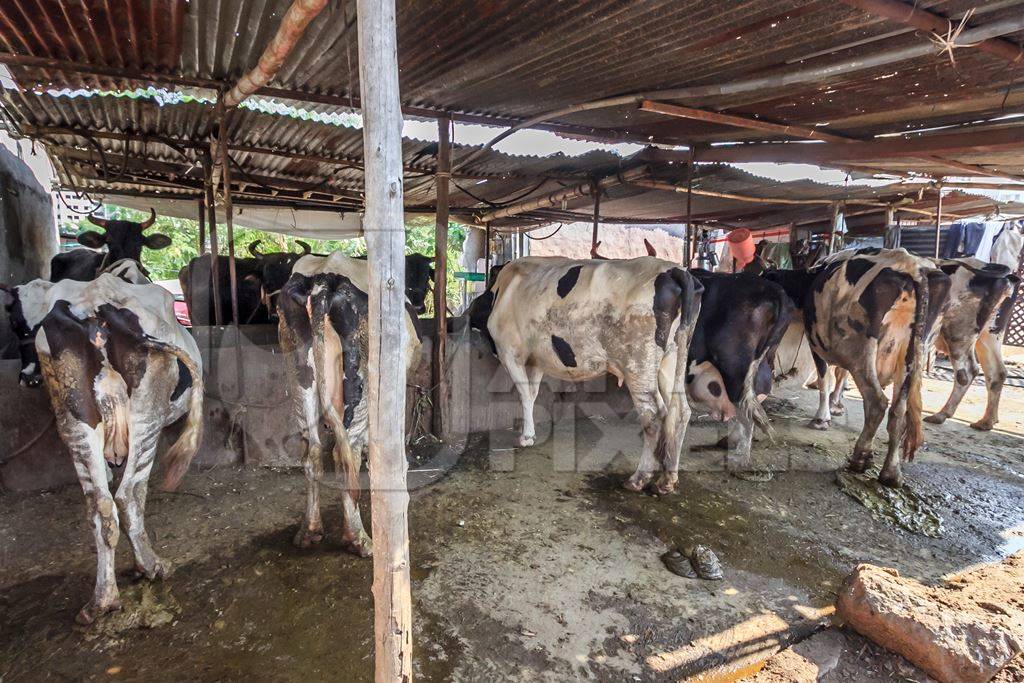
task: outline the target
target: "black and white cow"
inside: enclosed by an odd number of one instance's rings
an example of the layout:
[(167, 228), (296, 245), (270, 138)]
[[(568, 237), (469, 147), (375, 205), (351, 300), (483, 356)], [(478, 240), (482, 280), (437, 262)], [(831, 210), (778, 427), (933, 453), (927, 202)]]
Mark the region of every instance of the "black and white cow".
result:
[[(171, 238), (160, 233), (144, 234), (155, 223), (156, 217), (155, 211), (151, 209), (151, 217), (142, 223), (124, 220), (104, 219), (89, 216), (87, 220), (103, 230), (82, 232), (76, 239), (88, 249), (76, 249), (56, 254), (51, 260), (50, 280), (56, 282), (67, 279), (81, 281), (88, 281), (96, 278), (105, 267), (120, 260), (129, 259), (141, 263), (143, 246), (150, 249), (163, 249), (171, 244)], [(94, 251), (104, 247), (107, 251)]]
[(644, 444), (638, 467), (624, 485), (632, 491), (644, 490), (660, 467), (662, 472), (653, 489), (663, 494), (674, 490), (678, 477), (678, 461), (691, 411), (685, 394), (685, 376), (689, 343), (700, 308), (701, 284), (677, 264), (651, 257), (622, 260), (576, 260), (558, 257), (526, 257), (504, 264), (476, 309), (476, 320), (487, 317), (486, 329), (498, 356), (516, 386), (523, 406), (523, 427), (519, 442), (524, 447), (536, 441), (533, 407), (544, 374), (575, 382), (611, 374), (629, 390), (644, 430)]
[[(42, 316), (33, 339), (60, 435), (71, 454), (86, 499), (97, 550), (97, 573), (93, 599), (79, 612), (78, 621), (86, 623), (120, 606), (115, 573), (115, 551), (122, 528), (132, 545), (137, 572), (150, 579), (168, 574), (170, 566), (155, 554), (145, 529), (144, 518), (149, 476), (154, 463), (158, 438), (163, 428), (187, 414), (184, 430), (165, 456), (165, 486), (172, 489), (179, 483), (198, 447), (202, 432), (203, 380), (199, 350), (191, 335), (175, 320), (172, 294), (154, 284), (131, 284), (108, 272), (89, 282), (66, 280), (56, 283), (37, 280), (17, 288), (21, 310), (31, 318)], [(108, 466), (123, 468), (120, 484), (112, 497), (108, 484)]]
[[(430, 291), (435, 276), (435, 272), (432, 266), (433, 258), (422, 254), (414, 253), (405, 255), (406, 281), (406, 300), (418, 316), (426, 311), (426, 297)], [(309, 273), (317, 271), (325, 267), (328, 256), (314, 255), (305, 256), (299, 260), (293, 268), (293, 272)], [(345, 257), (366, 262), (366, 254), (355, 257)], [(334, 252), (340, 257), (340, 252)]]
[[(974, 258), (931, 259), (934, 264), (951, 278), (948, 307), (943, 312), (940, 324), (933, 327), (929, 341), (949, 358), (955, 374), (951, 393), (942, 409), (934, 414), (924, 418), (927, 423), (941, 424), (954, 415), (965, 394), (979, 372), (979, 361), (985, 376), (987, 395), (986, 411), (982, 418), (970, 425), (977, 430), (990, 430), (998, 420), (998, 404), (1007, 373), (1002, 358), (1002, 342), (1012, 289), (1019, 281), (1006, 265), (984, 262)], [(841, 414), (845, 409), (843, 402), (846, 374), (844, 369), (836, 367), (834, 388), (829, 402), (832, 414)]]
[(771, 430), (759, 398), (770, 394), (774, 353), (793, 316), (793, 305), (782, 287), (750, 273), (727, 274), (698, 270), (690, 270), (704, 288), (700, 310), (689, 348), (689, 367), (686, 377), (687, 395), (696, 409), (704, 408), (715, 419), (727, 422), (731, 428), (726, 440), (730, 453), (731, 465), (742, 466), (748, 462), (755, 423), (770, 434)]
[[(928, 335), (948, 301), (949, 277), (927, 260), (912, 255), (903, 249), (889, 250), (872, 249), (837, 253), (809, 271), (772, 271), (764, 276), (782, 285), (803, 314), (804, 328), (819, 377), (819, 409), (810, 426), (826, 430), (831, 424), (828, 365), (837, 365), (851, 374), (864, 400), (865, 422), (848, 467), (855, 471), (865, 471), (871, 466), (873, 437), (888, 408), (888, 448), (885, 464), (879, 475), (879, 482), (893, 487), (903, 484), (900, 450), (910, 460), (923, 440), (921, 422), (921, 382), (923, 357)], [(891, 383), (895, 387), (891, 405), (883, 390)]]
[[(304, 449), (303, 457), (307, 483), (307, 504), (303, 520), (294, 540), (298, 547), (307, 547), (323, 539), (323, 527), (320, 508), (319, 487), (323, 476), (321, 422), (326, 422), (334, 439), (333, 453), (335, 465), (342, 477), (343, 539), (349, 550), (364, 557), (371, 554), (371, 544), (363, 526), (358, 506), (359, 488), (359, 471), (368, 436), (367, 346), (368, 342), (368, 266), (366, 261), (336, 252), (327, 257), (302, 259), (278, 296), (279, 337), (289, 370), (289, 378)], [(403, 333), (406, 368), (415, 369), (420, 353), (412, 307), (408, 305)]]
[[(18, 338), (21, 367), (19, 374), (19, 383), (26, 387), (36, 387), (42, 382), (42, 375), (35, 345), (36, 334), (43, 318), (48, 311), (43, 305), (45, 293), (53, 282), (39, 279), (13, 287), (1, 284), (2, 296), (12, 331)], [(121, 259), (104, 268), (101, 272), (111, 274), (126, 282), (140, 284), (150, 283), (148, 272), (138, 261), (131, 259)]]
[(998, 420), (998, 409), (1001, 393), (1007, 374), (1002, 358), (1002, 341), (1010, 294), (1019, 280), (1006, 265), (986, 263), (974, 258), (963, 258), (951, 260), (937, 260), (936, 265), (951, 278), (949, 303), (936, 330), (936, 347), (947, 355), (955, 372), (955, 379), (950, 396), (941, 410), (924, 419), (930, 423), (941, 424), (955, 413), (968, 388), (979, 372), (978, 360), (984, 372), (987, 392), (986, 410), (982, 418), (970, 425), (975, 429), (991, 430)]

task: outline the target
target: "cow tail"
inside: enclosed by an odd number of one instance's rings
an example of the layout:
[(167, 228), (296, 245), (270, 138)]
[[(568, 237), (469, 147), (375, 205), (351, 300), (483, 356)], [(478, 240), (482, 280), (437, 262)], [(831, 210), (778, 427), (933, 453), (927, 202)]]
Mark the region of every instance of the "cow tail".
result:
[(321, 409), (335, 439), (332, 455), (336, 471), (344, 476), (344, 485), (358, 499), (359, 488), (356, 484), (358, 473), (359, 463), (352, 451), (347, 430), (344, 423), (344, 388), (342, 379), (334, 368), (328, 371), (328, 363), (335, 363), (335, 368), (343, 365), (344, 348), (338, 339), (338, 358), (328, 358), (327, 334), (338, 335), (330, 321), (330, 312), (334, 289), (322, 284), (319, 288), (315, 286), (310, 296), (310, 319), (315, 377), (314, 381), (318, 394)]
[(903, 442), (904, 457), (908, 460), (913, 460), (916, 451), (923, 442), (922, 419), (922, 381), (927, 319), (929, 304), (929, 291), (927, 278), (922, 272), (914, 278), (915, 308), (913, 324), (905, 361), (907, 375), (900, 389), (902, 396), (906, 398), (906, 425)]
[(153, 340), (145, 340), (144, 345), (154, 349), (165, 352), (173, 356), (184, 365), (189, 373), (192, 384), (186, 421), (183, 429), (178, 438), (164, 456), (165, 462), (163, 488), (169, 491), (175, 490), (182, 480), (201, 444), (204, 426), (204, 412), (203, 408), (204, 390), (204, 381), (201, 367), (188, 353), (176, 346)]

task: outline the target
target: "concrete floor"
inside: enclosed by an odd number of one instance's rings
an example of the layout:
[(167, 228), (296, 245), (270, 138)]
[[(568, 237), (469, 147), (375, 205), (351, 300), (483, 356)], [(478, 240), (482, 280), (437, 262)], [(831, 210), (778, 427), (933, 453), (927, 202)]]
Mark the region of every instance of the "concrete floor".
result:
[[(684, 454), (679, 493), (662, 498), (628, 493), (618, 486), (634, 465), (640, 441), (635, 420), (562, 421), (545, 442), (523, 451), (507, 448), (515, 435), (507, 432), (476, 436), (444, 478), (413, 493), (411, 512), (416, 668), (421, 679), (675, 680), (701, 674), (704, 680), (738, 679), (785, 644), (806, 636), (829, 620), (835, 589), (855, 564), (866, 560), (927, 581), (1024, 548), (1024, 389), (1006, 388), (998, 430), (979, 434), (966, 426), (983, 412), (984, 391), (974, 386), (956, 419), (940, 427), (925, 425), (928, 446), (907, 469), (908, 485), (930, 502), (945, 524), (941, 539), (913, 534), (876, 519), (835, 485), (835, 472), (848, 454), (863, 415), (858, 399), (848, 399), (848, 413), (826, 434), (803, 426), (816, 404), (816, 393), (792, 389), (770, 404), (778, 439), (754, 444), (758, 463), (780, 470), (769, 483), (744, 482), (720, 470), (721, 452), (697, 450)], [(71, 627), (74, 615), (89, 595), (95, 559), (78, 489), (0, 497), (0, 680), (124, 679), (133, 680), (237, 679), (303, 681), (329, 676), (353, 680), (372, 679), (371, 563), (340, 552), (336, 523), (322, 547), (302, 552), (289, 545), (305, 499), (300, 472), (219, 468), (190, 474), (179, 493), (153, 493), (147, 519), (158, 551), (178, 567), (162, 585), (122, 583), (126, 614), (164, 614), (169, 624), (140, 630), (125, 616), (86, 630)], [(684, 579), (666, 571), (659, 558), (667, 549), (696, 543), (712, 547), (725, 567), (723, 582)], [(713, 443), (721, 433), (720, 426), (698, 422), (688, 435), (688, 447)], [(939, 408), (950, 384), (926, 380), (925, 408)], [(913, 666), (900, 664), (890, 678), (915, 677)], [(126, 569), (131, 564), (125, 544), (118, 558)]]

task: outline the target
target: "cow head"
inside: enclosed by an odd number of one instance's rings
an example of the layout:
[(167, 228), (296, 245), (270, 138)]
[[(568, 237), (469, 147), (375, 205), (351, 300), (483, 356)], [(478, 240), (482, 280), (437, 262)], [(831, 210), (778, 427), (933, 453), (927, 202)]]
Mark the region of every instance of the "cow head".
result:
[(819, 272), (801, 269), (791, 270), (777, 269), (779, 270), (768, 270), (760, 275), (766, 279), (777, 284), (783, 288), (797, 309), (802, 310), (807, 297)]
[(261, 284), (261, 300), (272, 316), (276, 315), (277, 308), (276, 301), (278, 294), (291, 275), (293, 267), (298, 259), (313, 252), (311, 246), (303, 241), (297, 239), (297, 243), (302, 249), (302, 253), (286, 252), (263, 253), (259, 250), (260, 240), (256, 240), (249, 245), (248, 251), (258, 261)]
[(130, 221), (98, 218), (90, 215), (88, 219), (92, 224), (102, 229), (102, 231), (84, 231), (78, 237), (78, 242), (84, 246), (95, 249), (106, 246), (109, 254), (109, 262), (125, 259), (131, 259), (141, 262), (142, 248), (163, 249), (171, 244), (171, 238), (158, 232), (145, 236), (145, 231), (153, 226), (156, 218), (155, 210), (151, 209), (151, 217), (141, 223)]
[(409, 302), (417, 314), (421, 314), (426, 311), (425, 301), (435, 274), (434, 268), (431, 266), (433, 258), (420, 254), (410, 254), (406, 257), (406, 295)]
[(18, 340), (21, 365), (18, 382), (24, 387), (38, 387), (42, 379), (40, 365), (35, 345), (35, 336), (46, 312), (46, 292), (52, 284), (42, 280), (36, 280), (14, 288), (0, 283), (0, 299), (7, 313), (11, 328)]

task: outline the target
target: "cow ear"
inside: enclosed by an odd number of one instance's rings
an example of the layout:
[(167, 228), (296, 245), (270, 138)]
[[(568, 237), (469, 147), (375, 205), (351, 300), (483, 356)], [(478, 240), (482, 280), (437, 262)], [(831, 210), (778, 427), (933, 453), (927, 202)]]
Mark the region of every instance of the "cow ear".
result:
[(172, 244), (171, 238), (161, 233), (152, 233), (154, 234), (144, 236), (144, 244), (147, 248), (156, 250), (166, 248)]
[(106, 235), (95, 231), (84, 231), (78, 235), (77, 240), (80, 244), (89, 248), (98, 249), (105, 245), (106, 241)]

